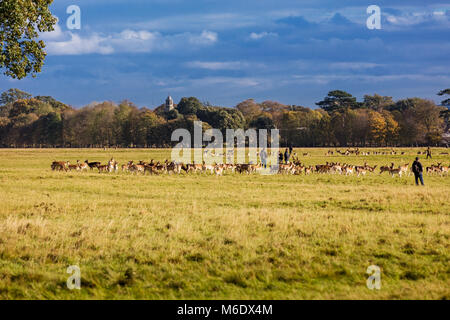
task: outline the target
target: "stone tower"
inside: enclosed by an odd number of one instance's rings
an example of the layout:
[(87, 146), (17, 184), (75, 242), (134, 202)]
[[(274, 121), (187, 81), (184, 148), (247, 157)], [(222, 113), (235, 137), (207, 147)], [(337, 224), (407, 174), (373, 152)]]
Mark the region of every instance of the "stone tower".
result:
[(172, 97), (169, 95), (166, 100), (165, 103), (165, 111), (168, 112), (174, 109), (174, 103)]

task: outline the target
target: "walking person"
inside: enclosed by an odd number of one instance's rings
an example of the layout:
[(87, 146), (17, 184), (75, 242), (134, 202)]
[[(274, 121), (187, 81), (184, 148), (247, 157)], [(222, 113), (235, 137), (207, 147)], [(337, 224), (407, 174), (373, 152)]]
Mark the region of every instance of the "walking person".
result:
[(289, 147), (289, 153), (291, 156), (293, 152), (293, 148), (291, 144)]
[(282, 164), (283, 162), (283, 154), (280, 150), (278, 157), (279, 161), (279, 164)]
[(424, 185), (423, 174), (423, 167), (421, 163), (420, 162), (418, 157), (416, 157), (416, 159), (413, 164), (412, 166), (412, 170), (415, 176), (415, 182), (418, 187), (419, 183), (419, 179), (420, 181), (422, 186)]
[(428, 147), (426, 151), (426, 155), (427, 155), (426, 159), (430, 159), (428, 158), (432, 159), (432, 155), (430, 147)]
[(290, 154), (288, 149), (286, 148), (284, 155), (286, 165), (287, 163), (288, 165), (290, 158)]

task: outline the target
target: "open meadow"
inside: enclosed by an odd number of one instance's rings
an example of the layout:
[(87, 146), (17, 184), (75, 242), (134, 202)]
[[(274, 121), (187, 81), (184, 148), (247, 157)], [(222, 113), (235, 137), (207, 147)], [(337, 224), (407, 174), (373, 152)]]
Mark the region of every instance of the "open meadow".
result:
[[(288, 175), (230, 174), (219, 176), (206, 174), (154, 175), (141, 175), (126, 173), (99, 174), (97, 170), (85, 172), (59, 172), (50, 170), (51, 161), (84, 160), (107, 162), (112, 156), (120, 163), (170, 159), (170, 150), (142, 149), (0, 149), (0, 299), (450, 299), (450, 176), (424, 175), (426, 187), (415, 187), (413, 176), (392, 177), (387, 173), (379, 174), (379, 166), (411, 164), (420, 149), (397, 149), (405, 155), (341, 155), (325, 156), (327, 149), (298, 149), (299, 158), (306, 166), (332, 162), (377, 165), (375, 172), (364, 176), (332, 174)], [(381, 268), (381, 290), (368, 290), (366, 269), (373, 264)], [(66, 285), (68, 275), (66, 268), (77, 264), (81, 270), (81, 290), (69, 290)], [(423, 167), (438, 163), (450, 165), (450, 155), (441, 155), (449, 150), (435, 148), (432, 161), (420, 156)]]

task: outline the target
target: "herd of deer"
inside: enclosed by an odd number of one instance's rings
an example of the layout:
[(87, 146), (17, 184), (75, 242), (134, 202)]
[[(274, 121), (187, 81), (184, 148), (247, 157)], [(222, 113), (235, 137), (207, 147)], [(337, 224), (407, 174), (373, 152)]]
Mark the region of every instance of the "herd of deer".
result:
[[(327, 156), (332, 156), (336, 154), (339, 154), (344, 156), (355, 155), (359, 156), (359, 155), (363, 156), (378, 155), (406, 155), (406, 151), (394, 151), (396, 150), (392, 149), (389, 151), (362, 151), (358, 148), (354, 149), (348, 149), (344, 151), (341, 151), (337, 149), (335, 151), (331, 150), (329, 150), (324, 154)], [(426, 155), (426, 151), (420, 151), (416, 154), (421, 155)], [(441, 152), (440, 155), (447, 155), (450, 153), (446, 152)]]
[[(137, 163), (130, 161), (126, 164), (120, 166), (121, 171), (139, 174), (161, 174), (168, 173), (181, 174), (182, 172), (189, 173), (208, 173), (220, 176), (227, 172), (234, 173), (245, 173), (250, 174), (262, 169), (262, 164), (208, 164), (204, 163), (200, 164), (187, 164), (165, 161), (164, 163), (151, 161), (149, 162), (141, 161)], [(294, 162), (287, 164), (280, 164), (278, 167), (278, 174), (307, 175), (315, 173), (324, 174), (335, 174), (364, 176), (368, 173), (374, 173), (378, 166), (369, 166), (366, 162), (363, 166), (328, 162), (323, 165), (308, 166), (304, 165), (296, 159)], [(75, 164), (70, 164), (70, 162), (56, 161), (52, 163), (51, 168), (54, 171), (85, 171), (97, 169), (99, 173), (115, 173), (119, 172), (119, 164), (112, 158), (107, 164), (103, 165), (99, 162), (79, 161)], [(392, 177), (406, 175), (410, 176), (409, 163), (395, 168), (393, 163), (389, 166), (381, 166), (379, 174), (388, 172)], [(449, 167), (438, 164), (426, 168), (426, 173), (431, 174), (448, 175)]]
[(444, 176), (442, 175), (446, 175), (446, 177), (449, 173), (449, 166), (442, 166), (441, 163), (439, 163), (435, 165), (431, 165), (430, 167), (426, 167), (426, 173), (429, 175), (435, 175), (433, 174)]

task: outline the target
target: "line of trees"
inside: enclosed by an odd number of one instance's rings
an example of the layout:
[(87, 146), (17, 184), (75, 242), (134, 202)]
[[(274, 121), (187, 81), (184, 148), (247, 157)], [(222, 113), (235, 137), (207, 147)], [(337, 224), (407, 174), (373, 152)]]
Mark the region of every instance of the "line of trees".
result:
[[(366, 95), (361, 103), (350, 94), (341, 90), (332, 91), (321, 101), (317, 103), (318, 108), (314, 109), (293, 105), (285, 105), (271, 100), (259, 103), (252, 99), (241, 102), (234, 108), (213, 107), (208, 103), (202, 103), (196, 97), (182, 98), (174, 110), (166, 112), (163, 104), (154, 110), (139, 108), (130, 101), (124, 101), (118, 104), (109, 101), (89, 105), (79, 109), (74, 108), (47, 96), (33, 96), (18, 89), (10, 89), (0, 95), (0, 146), (7, 147), (165, 147), (172, 146), (171, 135), (175, 129), (184, 128), (192, 131), (196, 120), (203, 121), (204, 129), (215, 128), (222, 130), (244, 128), (269, 129), (280, 128), (281, 142), (284, 146), (292, 145), (300, 147), (393, 146), (444, 145), (449, 143), (446, 133), (450, 130), (449, 120), (450, 100), (446, 98), (439, 107), (432, 101), (419, 98), (412, 98), (395, 101), (390, 97), (376, 95)], [(450, 94), (450, 88), (438, 93), (442, 96)]]

